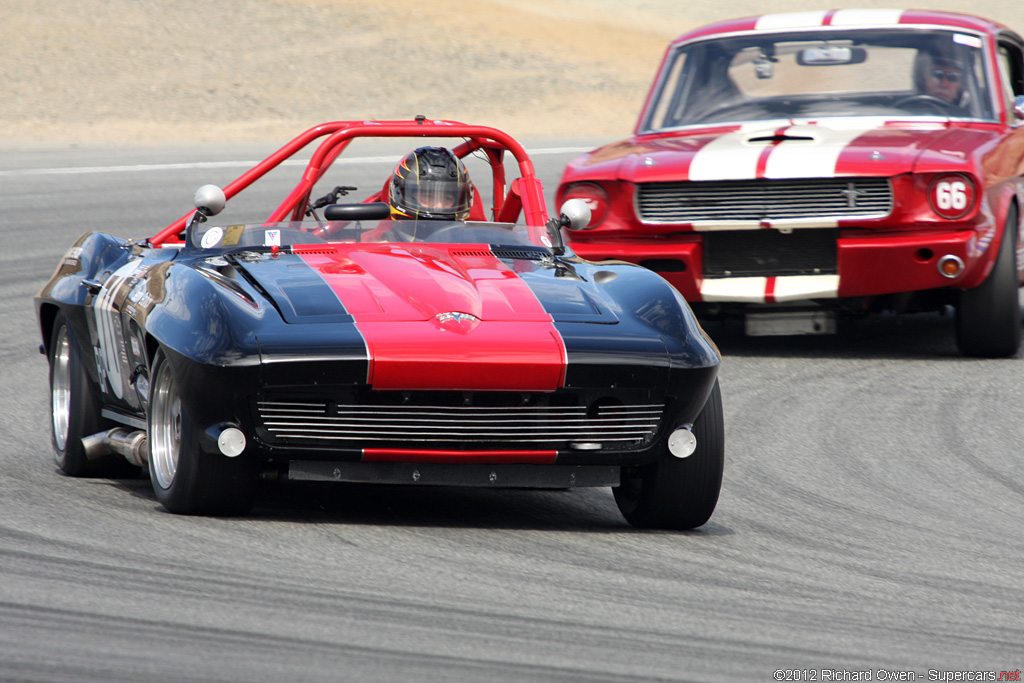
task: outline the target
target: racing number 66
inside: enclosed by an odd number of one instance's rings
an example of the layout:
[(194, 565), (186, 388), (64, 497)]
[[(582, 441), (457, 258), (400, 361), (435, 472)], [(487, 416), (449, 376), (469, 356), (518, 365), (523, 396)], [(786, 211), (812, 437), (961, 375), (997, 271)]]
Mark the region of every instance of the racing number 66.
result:
[(967, 207), (967, 191), (966, 184), (961, 180), (953, 181), (940, 181), (935, 187), (936, 204), (940, 209), (961, 211)]
[(953, 220), (964, 217), (974, 206), (976, 192), (974, 184), (968, 177), (958, 173), (959, 174), (945, 174), (935, 179), (932, 183), (928, 194), (928, 198), (932, 208), (942, 218)]

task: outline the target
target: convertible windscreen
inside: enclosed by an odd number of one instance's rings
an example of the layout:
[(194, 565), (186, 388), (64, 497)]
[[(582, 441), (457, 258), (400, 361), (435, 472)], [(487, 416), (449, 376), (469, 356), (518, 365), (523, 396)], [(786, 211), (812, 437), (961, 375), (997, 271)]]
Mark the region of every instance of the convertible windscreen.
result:
[(769, 34), (761, 33), (680, 45), (668, 58), (643, 129), (654, 131), (690, 125), (825, 116), (934, 116), (994, 120), (990, 93), (987, 87), (981, 39), (973, 34), (942, 30), (876, 29)]
[(502, 223), (458, 221), (397, 220), (367, 221), (319, 221), (267, 223), (246, 225), (214, 226), (203, 224), (193, 225), (188, 242), (190, 247), (211, 250), (229, 250), (265, 247), (286, 247), (296, 245), (332, 242), (381, 243), (393, 242), (404, 243), (490, 244), (514, 246), (538, 246), (530, 240), (526, 226)]

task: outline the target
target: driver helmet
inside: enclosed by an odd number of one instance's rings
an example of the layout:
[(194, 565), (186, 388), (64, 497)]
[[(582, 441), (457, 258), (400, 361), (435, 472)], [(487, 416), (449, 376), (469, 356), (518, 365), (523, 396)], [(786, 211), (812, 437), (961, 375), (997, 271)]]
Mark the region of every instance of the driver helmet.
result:
[(464, 164), (449, 149), (437, 147), (421, 147), (406, 156), (395, 168), (389, 186), (389, 202), (393, 218), (429, 219), (434, 220), (464, 220), (469, 214), (473, 198), (473, 187)]

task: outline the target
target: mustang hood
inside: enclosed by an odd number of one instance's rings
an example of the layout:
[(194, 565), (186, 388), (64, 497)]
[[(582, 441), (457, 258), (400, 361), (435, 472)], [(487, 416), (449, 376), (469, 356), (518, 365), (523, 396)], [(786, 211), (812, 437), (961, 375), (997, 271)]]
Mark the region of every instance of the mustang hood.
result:
[[(243, 265), (274, 301), (286, 322), (294, 324), (323, 323), (354, 323), (365, 342), (370, 366), (370, 383), (376, 388), (405, 389), (473, 389), (552, 390), (563, 385), (567, 356), (564, 342), (555, 325), (559, 318), (575, 322), (616, 323), (617, 318), (597, 292), (543, 276), (543, 270), (531, 259), (503, 261), (489, 248), (476, 246), (360, 244), (323, 247), (311, 245), (294, 248), (296, 252)], [(519, 277), (529, 271), (531, 278)]]
[(810, 123), (795, 123), (785, 120), (691, 130), (669, 136), (641, 136), (603, 147), (573, 164), (574, 168), (590, 177), (625, 180), (630, 182), (699, 181), (850, 176), (889, 176), (917, 171), (927, 171), (932, 164), (940, 164), (947, 171), (951, 164), (964, 163), (969, 150), (977, 148), (990, 133), (941, 121), (898, 121), (860, 117), (844, 119), (826, 119)]

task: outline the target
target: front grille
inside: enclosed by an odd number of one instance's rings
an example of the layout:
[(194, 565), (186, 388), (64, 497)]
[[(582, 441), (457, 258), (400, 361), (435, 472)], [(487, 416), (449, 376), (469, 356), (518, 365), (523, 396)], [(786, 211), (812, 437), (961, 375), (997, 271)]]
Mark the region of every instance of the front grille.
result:
[(712, 231), (703, 234), (704, 254), (704, 276), (709, 278), (722, 277), (835, 274), (837, 270), (837, 244), (838, 231), (834, 229), (798, 229), (788, 233), (768, 229), (756, 230)]
[(619, 449), (641, 448), (650, 443), (658, 429), (665, 406), (659, 403), (624, 404), (593, 404), (586, 406), (363, 405), (317, 400), (258, 400), (256, 407), (260, 430), (271, 445), (350, 448), (368, 448), (401, 445), (471, 449), (515, 446), (520, 449), (565, 449), (570, 442), (598, 442)]
[(814, 218), (833, 219), (853, 218), (862, 219), (885, 217), (892, 210), (893, 200), (891, 185), (886, 178), (826, 178), (822, 179), (768, 179), (737, 181), (709, 181), (646, 183), (637, 186), (637, 209), (640, 220), (646, 223), (694, 223), (702, 221), (765, 221)]

